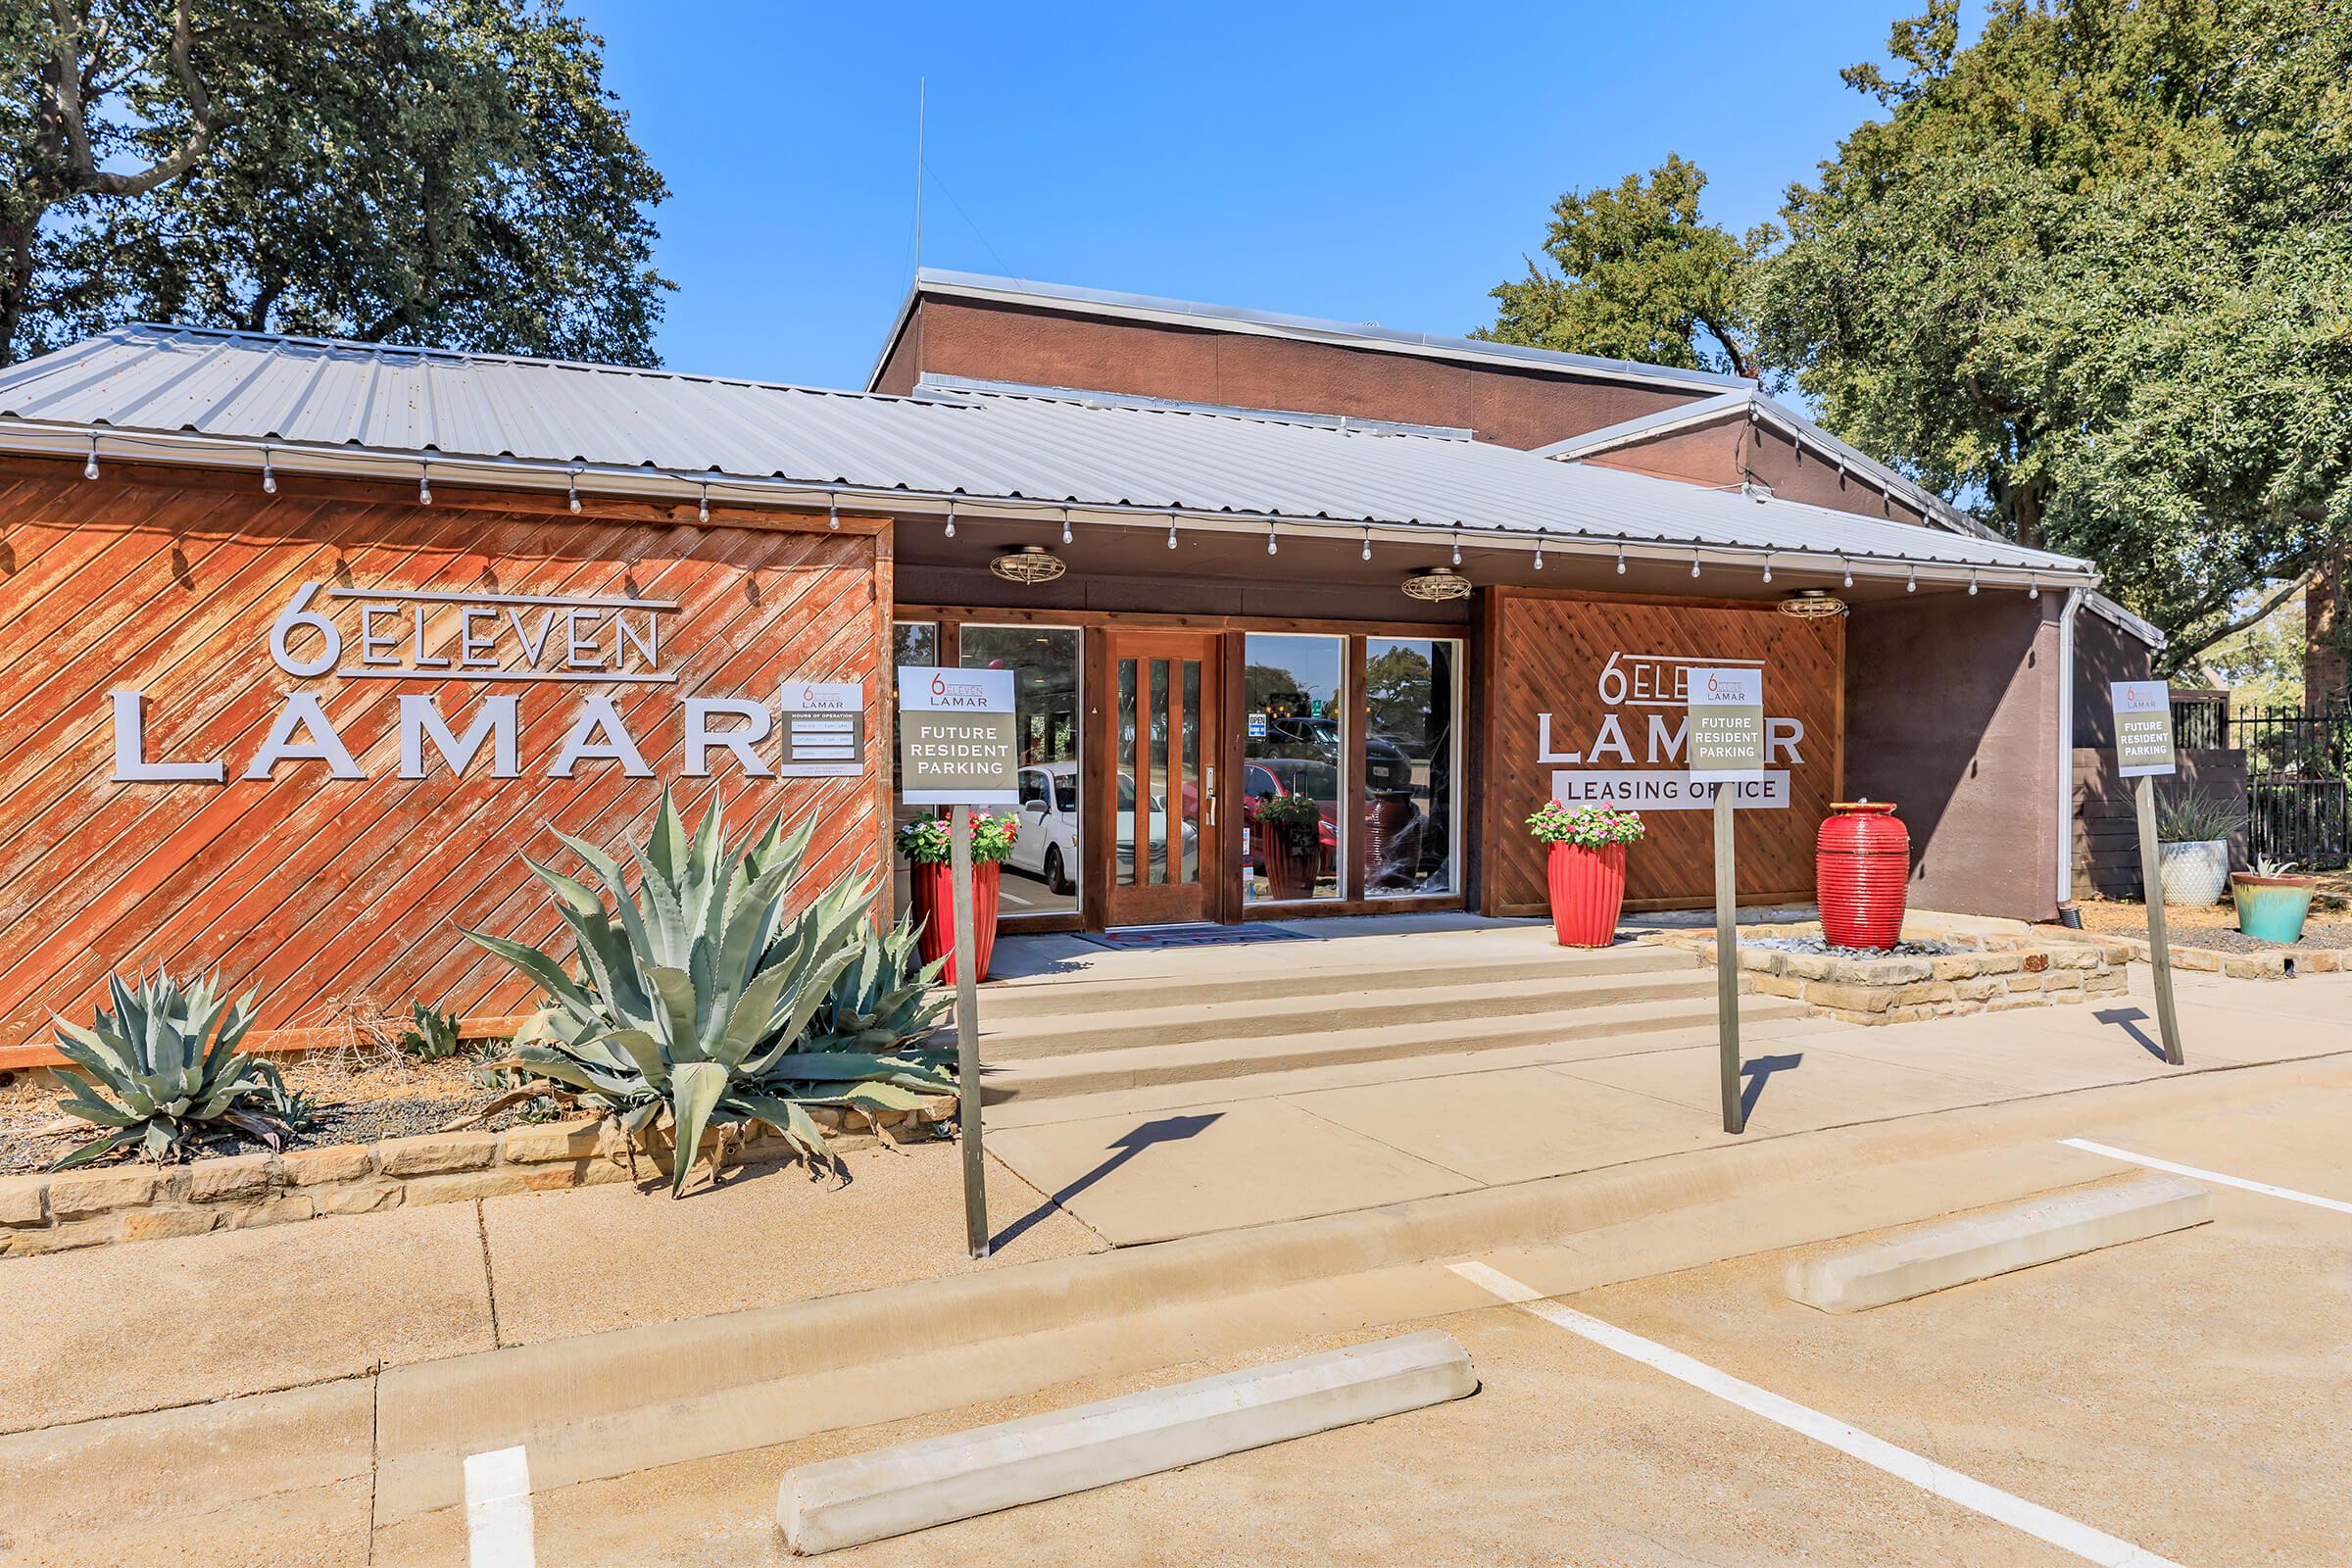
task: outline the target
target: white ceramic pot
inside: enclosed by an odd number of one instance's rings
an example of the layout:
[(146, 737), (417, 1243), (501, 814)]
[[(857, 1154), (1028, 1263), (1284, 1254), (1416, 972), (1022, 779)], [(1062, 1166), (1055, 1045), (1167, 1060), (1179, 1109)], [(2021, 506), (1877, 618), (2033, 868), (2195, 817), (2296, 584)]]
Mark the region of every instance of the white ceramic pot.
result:
[(2206, 841), (2159, 843), (2160, 876), (2164, 901), (2169, 905), (2203, 906), (2218, 903), (2229, 883), (2229, 847), (2227, 839)]

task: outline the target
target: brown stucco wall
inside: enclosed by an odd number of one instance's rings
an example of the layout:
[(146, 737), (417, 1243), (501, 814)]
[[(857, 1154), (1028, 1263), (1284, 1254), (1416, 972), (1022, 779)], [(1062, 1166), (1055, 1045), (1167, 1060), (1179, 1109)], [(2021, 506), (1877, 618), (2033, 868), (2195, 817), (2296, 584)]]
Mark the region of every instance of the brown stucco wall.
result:
[(2055, 823), (2058, 617), (2064, 596), (2046, 593), (2036, 600), (2011, 590), (1978, 596), (1943, 591), (1856, 607), (1848, 620), (1845, 789), (1848, 797), (1895, 802), (1912, 838), (1911, 903), (1914, 907), (2036, 919), (2054, 914), (2057, 831)]
[(1716, 388), (1634, 385), (1600, 378), (1448, 362), (1406, 353), (1348, 348), (1240, 332), (1086, 316), (1008, 304), (937, 297), (922, 300), (874, 383), (874, 391), (906, 393), (923, 373), (1022, 382), (1250, 408), (1324, 414), (1472, 429), (1480, 439), (1530, 449), (1709, 395)]
[(1772, 489), (1777, 497), (1870, 516), (1917, 524), (1927, 521), (1919, 509), (1891, 497), (1857, 473), (1840, 474), (1835, 462), (1800, 448), (1788, 435), (1736, 414), (1714, 423), (1668, 433), (1586, 459), (1591, 464), (1712, 486), (1734, 487), (1748, 475)]
[(2077, 612), (2075, 636), (2076, 665), (2073, 737), (2076, 747), (2112, 751), (2114, 744), (2112, 682), (2153, 679), (2153, 652), (2146, 643), (2085, 607)]

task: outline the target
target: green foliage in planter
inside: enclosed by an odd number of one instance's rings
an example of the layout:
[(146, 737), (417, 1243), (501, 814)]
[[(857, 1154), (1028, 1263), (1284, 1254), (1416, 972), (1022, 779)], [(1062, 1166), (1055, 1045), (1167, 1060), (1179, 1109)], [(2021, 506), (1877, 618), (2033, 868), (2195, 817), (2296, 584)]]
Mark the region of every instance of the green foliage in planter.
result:
[(828, 1159), (823, 1134), (805, 1107), (819, 1104), (905, 1110), (955, 1085), (919, 1054), (798, 1050), (842, 974), (862, 956), (861, 926), (873, 893), (870, 879), (847, 880), (821, 893), (798, 915), (786, 914), (814, 825), (813, 816), (787, 839), (780, 819), (748, 847), (730, 841), (715, 806), (690, 837), (665, 792), (649, 845), (631, 849), (640, 883), (632, 895), (619, 861), (592, 844), (563, 836), (613, 900), (571, 877), (524, 858), (527, 866), (554, 894), (577, 949), (577, 979), (557, 957), (514, 940), (468, 930), (466, 936), (522, 970), (547, 996), (539, 1038), (520, 1043), (510, 1063), (539, 1074), (636, 1134), (664, 1118), (674, 1130), (673, 1197), (681, 1192), (707, 1130), (758, 1122), (773, 1127), (812, 1160)]
[[(901, 854), (912, 864), (945, 864), (952, 859), (952, 823), (950, 817), (934, 815), (912, 819), (898, 830), (897, 841)], [(1004, 861), (1009, 855), (1017, 837), (1018, 819), (1014, 813), (993, 814), (983, 809), (970, 812), (973, 862), (977, 864)]]
[(2193, 788), (2184, 793), (2159, 796), (2154, 806), (2160, 843), (2192, 843), (2225, 840), (2246, 825), (2249, 814), (2241, 803)]
[(225, 1129), (278, 1149), (285, 1135), (311, 1115), (307, 1098), (289, 1095), (275, 1069), (236, 1050), (251, 1025), (251, 994), (230, 1005), (220, 997), (216, 976), (183, 985), (161, 970), (129, 987), (117, 975), (108, 980), (114, 1010), (99, 1009), (89, 1029), (57, 1018), (59, 1051), (89, 1077), (58, 1104), (62, 1110), (108, 1131), (59, 1160), (57, 1170), (88, 1163), (135, 1142), (149, 1157), (161, 1160), (178, 1153), (194, 1138)]
[(399, 1044), (403, 1052), (421, 1060), (442, 1060), (456, 1056), (462, 1049), (459, 1018), (454, 1014), (442, 1013), (418, 1001), (412, 1004), (412, 1025), (403, 1035)]
[(1319, 841), (1320, 808), (1314, 799), (1303, 794), (1288, 793), (1260, 797), (1250, 808), (1251, 819), (1264, 831), (1278, 836), (1288, 844), (1301, 848), (1313, 848)]
[(924, 1041), (950, 1009), (952, 998), (932, 990), (947, 962), (945, 956), (927, 965), (920, 962), (916, 932), (910, 920), (902, 920), (894, 930), (884, 934), (869, 924), (860, 926), (861, 950), (858, 959), (842, 972), (825, 1003), (818, 1008), (803, 1048), (807, 1052), (889, 1053)]

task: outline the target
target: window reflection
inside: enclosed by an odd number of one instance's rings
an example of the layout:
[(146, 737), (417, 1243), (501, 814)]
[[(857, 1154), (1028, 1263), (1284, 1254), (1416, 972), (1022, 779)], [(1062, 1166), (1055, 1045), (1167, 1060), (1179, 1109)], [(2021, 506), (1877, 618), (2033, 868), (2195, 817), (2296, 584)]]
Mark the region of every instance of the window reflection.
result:
[(1453, 892), (1454, 739), (1461, 645), (1458, 641), (1366, 638), (1364, 678), (1367, 720), (1363, 847), (1367, 897)]
[(965, 668), (1008, 668), (1013, 670), (1019, 769), (1018, 830), (1000, 884), (1001, 914), (1074, 913), (1083, 862), (1080, 852), (1079, 631), (1068, 628), (968, 625), (958, 628), (959, 664)]
[(1341, 803), (1347, 799), (1343, 695), (1346, 638), (1250, 633), (1245, 639), (1243, 805), (1245, 892), (1250, 900), (1337, 899), (1343, 894), (1342, 856), (1348, 839)]
[[(893, 626), (893, 654), (891, 669), (892, 716), (891, 759), (899, 757), (899, 733), (897, 670), (901, 665), (938, 665), (941, 628), (937, 622), (895, 622)], [(911, 906), (908, 864), (897, 849), (897, 829), (912, 819), (934, 813), (935, 807), (907, 807), (903, 798), (903, 783), (893, 771), (892, 891), (894, 914), (904, 915)]]

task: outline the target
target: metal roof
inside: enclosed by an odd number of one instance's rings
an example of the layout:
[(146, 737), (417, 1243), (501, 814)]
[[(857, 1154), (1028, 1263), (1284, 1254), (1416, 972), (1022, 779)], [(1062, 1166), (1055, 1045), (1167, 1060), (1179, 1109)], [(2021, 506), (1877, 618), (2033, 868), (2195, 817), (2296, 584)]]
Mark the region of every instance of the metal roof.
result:
[(938, 296), (1051, 305), (1082, 314), (1175, 324), (1212, 325), (1219, 330), (1324, 343), (1345, 348), (1400, 353), (1625, 381), (1691, 388), (1731, 388), (1750, 384), (1738, 376), (1418, 331), (967, 272), (919, 269), (867, 377), (869, 390), (878, 379), (921, 297)]
[(1857, 564), (2088, 580), (2087, 563), (2016, 545), (1536, 456), (1494, 444), (1231, 413), (972, 390), (901, 398), (651, 370), (180, 327), (130, 326), (0, 371), (0, 446), (75, 453), (93, 436), (115, 456), (259, 466), (265, 445), (279, 469), (394, 474), (430, 469), (450, 481), (559, 489), (570, 482), (611, 493), (735, 493), (822, 504), (828, 492), (900, 510), (1069, 508), (1101, 515), (1179, 514), (1193, 521), (1456, 530), (1467, 541), (1624, 544), (1628, 549), (1851, 557)]

